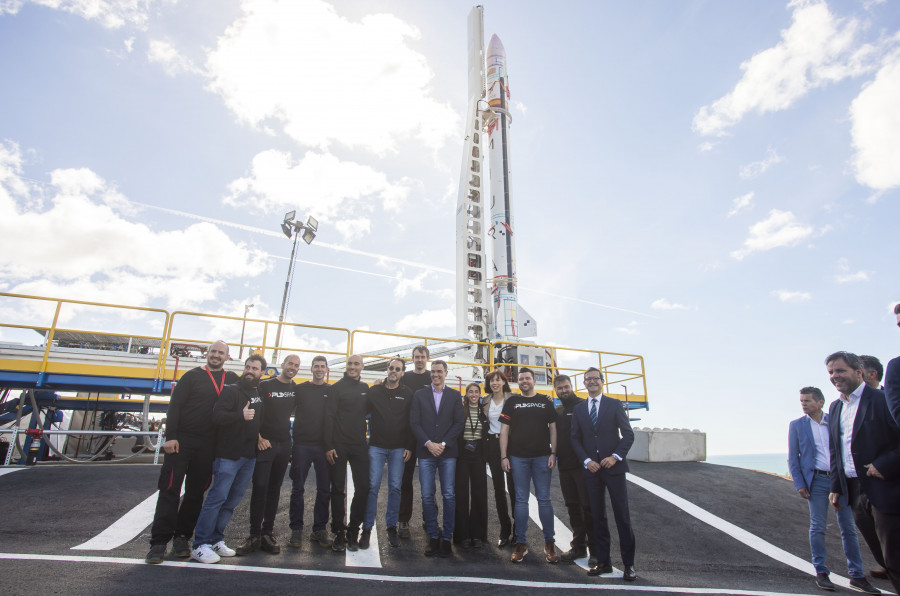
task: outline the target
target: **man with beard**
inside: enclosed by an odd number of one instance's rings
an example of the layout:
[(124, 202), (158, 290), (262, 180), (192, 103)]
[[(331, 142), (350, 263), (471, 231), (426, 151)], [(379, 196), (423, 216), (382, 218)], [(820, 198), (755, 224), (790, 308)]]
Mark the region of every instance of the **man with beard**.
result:
[[(410, 458), (405, 462), (401, 486), (401, 495), (398, 518), (398, 537), (403, 538), (410, 538), (409, 522), (411, 518), (414, 493), (413, 477), (416, 468), (417, 458), (414, 450)], [(430, 384), (431, 378), (427, 365), (430, 357), (430, 350), (424, 345), (418, 345), (412, 349), (413, 370), (404, 372), (401, 383), (410, 389), (413, 394), (420, 389)]]
[[(360, 381), (360, 374), (363, 368), (362, 358), (358, 355), (353, 355), (348, 358), (344, 377), (331, 386), (326, 404), (324, 435), (326, 458), (332, 466), (331, 474), (332, 488), (331, 492), (332, 530), (336, 535), (331, 548), (337, 553), (346, 549), (357, 551), (359, 547), (359, 529), (365, 517), (369, 488), (369, 459), (366, 438), (366, 397), (369, 385)], [(354, 486), (354, 496), (350, 505), (349, 525), (345, 525), (347, 469), (349, 463)]]
[[(185, 558), (191, 555), (190, 542), (203, 502), (203, 496), (211, 478), (215, 449), (212, 416), (213, 407), (226, 384), (236, 383), (239, 379), (235, 373), (223, 370), (224, 364), (228, 357), (228, 345), (222, 341), (215, 341), (207, 351), (207, 365), (188, 370), (174, 387), (166, 417), (166, 441), (162, 446), (165, 455), (158, 482), (159, 493), (151, 531), (150, 548), (145, 560), (149, 564), (163, 563), (169, 539), (173, 541), (173, 550), (176, 557)], [(184, 498), (181, 498), (182, 483), (185, 484)]]
[(590, 510), (590, 505), (583, 473), (583, 466), (572, 446), (571, 436), (572, 414), (576, 405), (584, 400), (573, 392), (570, 377), (566, 375), (558, 375), (553, 380), (555, 391), (561, 403), (556, 409), (558, 417), (557, 424), (557, 465), (559, 472), (560, 487), (568, 512), (573, 535), (570, 550), (561, 554), (561, 560), (565, 562), (573, 562), (577, 559), (587, 557), (590, 550), (589, 568), (598, 565), (593, 550), (593, 521)]
[(239, 383), (225, 387), (212, 412), (212, 419), (217, 428), (215, 459), (213, 465), (213, 482), (198, 518), (192, 558), (202, 563), (217, 563), (222, 556), (231, 557), (237, 553), (224, 543), (224, 531), (232, 516), (234, 508), (240, 501), (251, 479), (256, 461), (256, 450), (263, 406), (258, 390), (260, 378), (266, 367), (266, 360), (258, 354), (253, 354), (245, 362), (244, 373)]
[(250, 536), (237, 550), (237, 554), (244, 555), (260, 549), (271, 554), (278, 554), (280, 549), (274, 536), (274, 524), (281, 488), (292, 450), (290, 417), (294, 410), (297, 385), (292, 381), (299, 371), (301, 361), (298, 355), (289, 355), (284, 360), (281, 371), (278, 376), (259, 382), (259, 393), (263, 403), (263, 410), (257, 446), (256, 462), (253, 474), (250, 508)]

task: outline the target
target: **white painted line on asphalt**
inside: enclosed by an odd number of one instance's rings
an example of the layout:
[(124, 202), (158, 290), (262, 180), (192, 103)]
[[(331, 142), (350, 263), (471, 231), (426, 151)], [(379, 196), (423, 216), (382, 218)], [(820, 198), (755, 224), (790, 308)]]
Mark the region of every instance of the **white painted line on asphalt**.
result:
[[(698, 588), (634, 585), (615, 583), (577, 583), (528, 581), (497, 577), (439, 576), (399, 576), (370, 573), (354, 573), (305, 569), (293, 569), (222, 564), (206, 565), (194, 562), (164, 561), (159, 567), (187, 568), (200, 571), (259, 573), (264, 574), (364, 581), (390, 582), (404, 584), (444, 583), (519, 587), (528, 589), (573, 590), (662, 593), (750, 596), (820, 596), (822, 593), (806, 594), (795, 592), (778, 592), (724, 588)], [(118, 557), (0, 553), (0, 560), (36, 561), (84, 564), (88, 563), (135, 566), (147, 565), (143, 560)]]
[[(573, 532), (563, 523), (559, 517), (554, 515), (554, 529), (557, 546), (561, 551), (560, 545), (569, 545), (573, 538)], [(529, 496), (529, 516), (539, 528), (541, 526), (538, 503), (535, 496), (530, 491)], [(602, 575), (597, 577), (606, 578), (621, 578), (624, 572), (614, 567), (612, 573)], [(576, 559), (575, 564), (586, 570), (590, 569), (588, 562), (588, 557)], [(492, 476), (488, 467), (487, 473), (490, 478)], [(539, 556), (543, 553), (538, 553)]]
[(25, 468), (0, 468), (0, 476), (1, 476), (24, 469)]
[[(629, 481), (681, 509), (686, 513), (712, 526), (751, 548), (765, 555), (805, 573), (815, 576), (817, 572), (811, 562), (804, 560), (723, 519), (713, 514), (661, 487), (628, 472), (627, 477)], [(829, 576), (832, 582), (843, 587), (849, 588), (849, 579), (833, 573)]]
[[(158, 490), (152, 494), (100, 533), (82, 544), (72, 547), (71, 550), (112, 550), (132, 540), (136, 537), (153, 522), (158, 494)], [(185, 487), (183, 483), (181, 492), (183, 498)]]
[[(377, 535), (378, 522), (376, 518), (376, 522), (372, 529), (371, 540), (371, 544), (369, 549), (361, 549), (355, 552), (346, 549), (345, 561), (347, 566), (352, 567), (382, 568)], [(354, 494), (354, 486), (350, 466), (348, 463), (347, 467), (346, 496), (347, 509), (348, 513)]]

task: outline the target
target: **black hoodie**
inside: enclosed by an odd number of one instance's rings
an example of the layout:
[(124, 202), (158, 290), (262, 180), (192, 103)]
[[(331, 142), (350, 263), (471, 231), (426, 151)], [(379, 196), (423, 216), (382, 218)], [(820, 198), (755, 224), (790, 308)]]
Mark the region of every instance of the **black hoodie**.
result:
[[(257, 441), (262, 418), (263, 403), (258, 393), (258, 387), (244, 387), (240, 384), (226, 385), (214, 407), (212, 415), (212, 421), (217, 427), (215, 457), (232, 460), (236, 460), (240, 458), (255, 458), (256, 454)], [(247, 403), (256, 412), (252, 420), (244, 420), (243, 410)]]
[(366, 426), (367, 406), (366, 397), (369, 386), (358, 379), (353, 379), (345, 375), (344, 377), (332, 385), (326, 401), (326, 409), (324, 431), (324, 440), (326, 452), (332, 450), (339, 444), (353, 445), (366, 444)]

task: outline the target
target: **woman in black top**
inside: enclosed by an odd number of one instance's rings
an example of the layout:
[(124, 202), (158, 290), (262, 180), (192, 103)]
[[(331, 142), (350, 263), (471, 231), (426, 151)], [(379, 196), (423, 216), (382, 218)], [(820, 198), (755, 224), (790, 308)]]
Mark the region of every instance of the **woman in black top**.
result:
[[(490, 469), (494, 492), (496, 509), (500, 526), (500, 535), (497, 547), (503, 547), (511, 543), (511, 537), (513, 533), (512, 508), (515, 502), (515, 492), (511, 473), (505, 473), (502, 468), (499, 442), (500, 426), (499, 417), (505, 403), (512, 393), (505, 375), (499, 370), (495, 370), (485, 376), (484, 389), (486, 394), (481, 400), (481, 408), (486, 421), (484, 433), (484, 455)], [(507, 500), (507, 491), (509, 495), (509, 504)]]
[(487, 539), (487, 478), (485, 466), (483, 433), (487, 425), (480, 403), (480, 386), (476, 383), (470, 383), (467, 387), (463, 403), (465, 415), (464, 431), (459, 438), (459, 454), (456, 465), (455, 481), (456, 503), (454, 535), (454, 543), (461, 545), (464, 549), (481, 548)]

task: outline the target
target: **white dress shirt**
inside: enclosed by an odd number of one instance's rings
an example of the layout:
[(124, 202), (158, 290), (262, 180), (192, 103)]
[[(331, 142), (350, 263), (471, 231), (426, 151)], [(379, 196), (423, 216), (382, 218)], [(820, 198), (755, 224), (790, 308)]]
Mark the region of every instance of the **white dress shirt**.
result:
[(807, 416), (815, 443), (816, 449), (815, 466), (817, 470), (830, 472), (830, 456), (828, 430), (827, 419), (827, 415), (823, 414), (820, 422), (816, 422), (813, 418)]
[(851, 446), (853, 435), (853, 428), (862, 392), (866, 385), (862, 382), (859, 387), (846, 400), (842, 395), (840, 398), (843, 403), (840, 419), (841, 451), (843, 466), (846, 477), (851, 478), (857, 478), (857, 474), (854, 461), (852, 455)]

